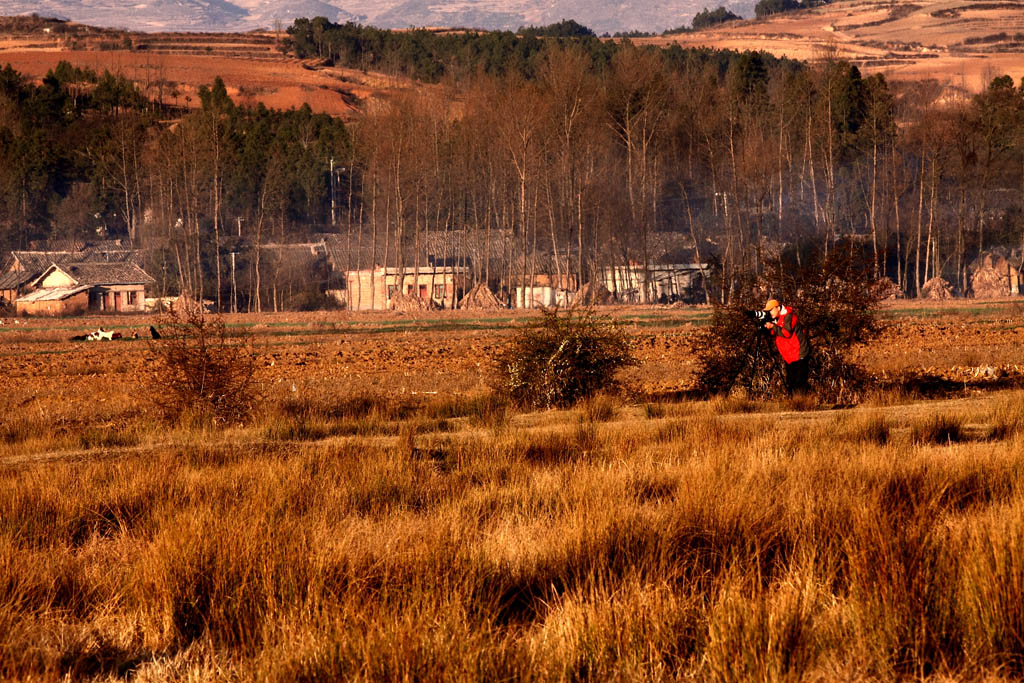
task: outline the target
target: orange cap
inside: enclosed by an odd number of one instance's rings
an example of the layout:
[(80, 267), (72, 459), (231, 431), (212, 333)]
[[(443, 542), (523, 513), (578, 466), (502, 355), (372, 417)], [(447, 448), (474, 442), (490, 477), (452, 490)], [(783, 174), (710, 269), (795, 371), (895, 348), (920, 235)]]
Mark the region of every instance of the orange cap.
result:
[(776, 307), (781, 306), (777, 299), (770, 299), (766, 302), (764, 310), (769, 311)]

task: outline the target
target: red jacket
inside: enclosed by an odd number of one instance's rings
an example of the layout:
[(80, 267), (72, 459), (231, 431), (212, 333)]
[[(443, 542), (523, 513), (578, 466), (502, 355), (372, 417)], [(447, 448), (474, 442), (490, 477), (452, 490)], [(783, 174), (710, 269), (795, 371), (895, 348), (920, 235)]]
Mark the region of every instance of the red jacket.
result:
[(775, 339), (777, 348), (784, 361), (788, 364), (800, 359), (804, 359), (808, 357), (810, 350), (809, 344), (805, 330), (799, 322), (795, 310), (782, 306), (779, 317), (774, 321), (776, 325), (769, 329), (771, 334)]

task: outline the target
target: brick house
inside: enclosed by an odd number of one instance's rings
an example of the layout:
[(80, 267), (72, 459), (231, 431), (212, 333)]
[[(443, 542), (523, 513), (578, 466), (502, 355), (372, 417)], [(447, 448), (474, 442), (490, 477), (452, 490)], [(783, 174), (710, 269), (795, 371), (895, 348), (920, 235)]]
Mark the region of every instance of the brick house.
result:
[(87, 311), (100, 312), (144, 312), (145, 288), (156, 281), (136, 264), (129, 262), (54, 263), (28, 285), (33, 290), (15, 300), (17, 312), (32, 315), (68, 315)]

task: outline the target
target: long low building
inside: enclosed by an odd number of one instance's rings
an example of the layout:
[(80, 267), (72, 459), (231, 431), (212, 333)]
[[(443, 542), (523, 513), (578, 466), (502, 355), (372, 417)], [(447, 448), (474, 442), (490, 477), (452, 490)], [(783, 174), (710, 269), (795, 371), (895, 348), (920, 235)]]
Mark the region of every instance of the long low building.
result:
[(602, 279), (606, 288), (613, 293), (617, 301), (624, 303), (653, 303), (666, 300), (685, 300), (693, 295), (695, 290), (710, 273), (709, 265), (705, 263), (683, 263), (679, 264), (632, 264), (602, 268)]
[(418, 268), (387, 268), (379, 267), (371, 269), (346, 271), (345, 276), (345, 299), (348, 310), (390, 310), (394, 299), (399, 294), (406, 297), (414, 297), (441, 308), (452, 309), (466, 289), (469, 275), (469, 268), (455, 266), (425, 266)]

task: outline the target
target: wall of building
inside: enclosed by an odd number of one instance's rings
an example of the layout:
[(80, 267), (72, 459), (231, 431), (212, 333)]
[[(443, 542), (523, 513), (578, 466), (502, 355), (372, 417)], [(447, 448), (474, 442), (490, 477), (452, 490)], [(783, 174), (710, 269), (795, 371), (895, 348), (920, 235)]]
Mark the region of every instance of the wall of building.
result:
[(645, 270), (642, 265), (629, 265), (603, 268), (603, 278), (605, 287), (614, 294), (619, 301), (633, 303), (645, 303), (656, 302), (663, 294), (667, 297), (684, 295), (699, 281), (695, 279), (701, 274), (700, 267), (695, 265), (651, 265)]
[(535, 308), (556, 306), (566, 306), (571, 304), (574, 298), (574, 292), (547, 286), (535, 286), (531, 287), (515, 287), (515, 307), (520, 308)]
[(88, 310), (89, 300), (87, 290), (60, 300), (35, 301), (27, 302), (18, 302), (16, 306), (18, 314), (37, 316), (57, 316), (82, 314)]
[(61, 288), (72, 288), (78, 286), (78, 283), (63, 272), (56, 269), (46, 277), (38, 284), (38, 288), (42, 289)]
[(447, 309), (453, 308), (457, 302), (457, 298), (465, 289), (468, 275), (461, 269), (446, 267), (435, 269), (421, 268), (419, 274), (408, 270), (403, 274), (399, 274), (395, 268), (354, 271), (346, 271), (346, 305), (351, 310), (388, 310), (391, 296), (396, 293), (428, 299)]
[(108, 286), (96, 287), (90, 290), (89, 301), (89, 308), (96, 311), (133, 313), (145, 311), (145, 289), (143, 285), (112, 285)]

